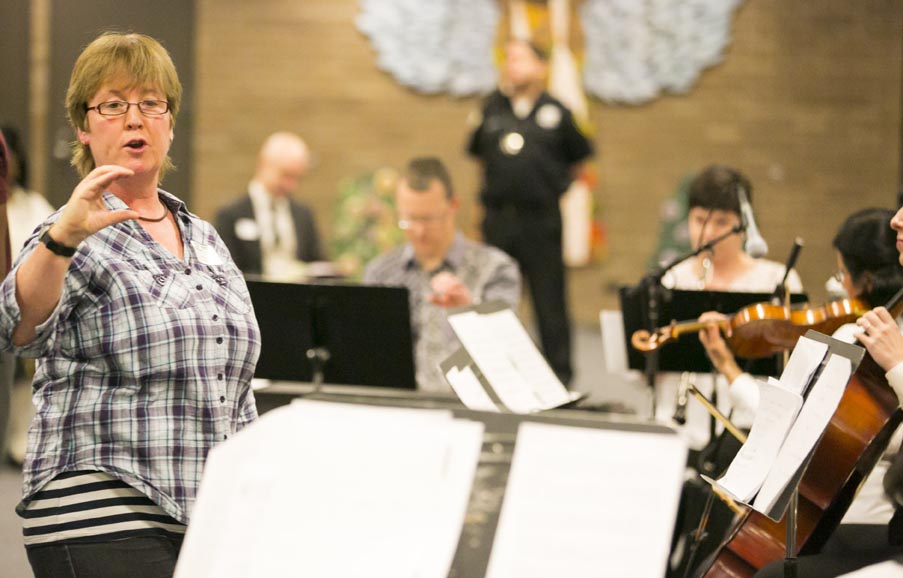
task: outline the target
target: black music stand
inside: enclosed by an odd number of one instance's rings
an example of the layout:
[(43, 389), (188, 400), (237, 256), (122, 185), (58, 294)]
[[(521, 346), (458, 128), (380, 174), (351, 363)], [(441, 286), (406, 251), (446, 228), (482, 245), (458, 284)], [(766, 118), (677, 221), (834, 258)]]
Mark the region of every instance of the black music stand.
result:
[(370, 386), (416, 390), (408, 292), (407, 288), (342, 284), (306, 284), (269, 282), (249, 279), (247, 283), (261, 333), (262, 347), (254, 377), (274, 380), (310, 382), (317, 386), (324, 384)]

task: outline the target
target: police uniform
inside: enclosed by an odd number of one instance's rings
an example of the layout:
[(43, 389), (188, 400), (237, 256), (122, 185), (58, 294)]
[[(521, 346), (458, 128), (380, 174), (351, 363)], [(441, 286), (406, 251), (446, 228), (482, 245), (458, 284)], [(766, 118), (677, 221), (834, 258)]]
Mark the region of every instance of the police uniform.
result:
[(481, 113), (473, 122), (474, 128), (467, 152), (483, 161), (484, 179), (480, 197), (485, 209), (482, 230), (485, 242), (503, 249), (517, 261), (529, 286), (539, 329), (543, 352), (557, 375), (566, 383), (571, 379), (571, 339), (565, 289), (565, 274), (562, 250), (562, 223), (558, 200), (571, 184), (571, 167), (592, 154), (592, 145), (575, 125), (572, 114), (565, 106), (545, 92), (540, 95), (529, 114), (518, 117), (510, 99), (498, 90), (484, 100)]

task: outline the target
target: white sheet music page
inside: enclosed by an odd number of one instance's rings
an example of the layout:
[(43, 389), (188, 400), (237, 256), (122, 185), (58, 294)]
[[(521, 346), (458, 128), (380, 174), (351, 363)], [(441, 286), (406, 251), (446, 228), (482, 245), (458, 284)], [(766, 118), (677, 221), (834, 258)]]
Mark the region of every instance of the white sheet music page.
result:
[(448, 316), (448, 320), (462, 344), (496, 393), (502, 403), (515, 413), (528, 413), (540, 409), (542, 405), (525, 378), (520, 372), (510, 356), (506, 345), (487, 328), (482, 315), (473, 310)]
[(759, 405), (748, 438), (732, 461), (725, 475), (716, 482), (716, 486), (726, 492), (737, 501), (748, 503), (759, 490), (772, 466), (779, 451), (798, 414), (803, 402), (802, 396), (783, 388), (778, 382), (770, 383), (759, 381)]
[(780, 382), (785, 389), (803, 395), (806, 387), (828, 351), (828, 345), (802, 336), (797, 343), (780, 378)]
[(500, 311), (483, 315), (485, 322), (491, 333), (505, 345), (508, 356), (540, 402), (540, 409), (547, 409), (567, 403), (570, 399), (568, 392), (542, 355), (522, 324), (510, 308)]
[[(395, 577), (402, 576), (445, 577), (437, 566), (452, 557), (457, 543), (447, 543), (448, 527), (457, 521), (441, 520), (436, 516), (464, 516), (452, 507), (470, 488), (448, 487), (449, 463), (476, 457), (481, 433), (471, 428), (458, 429), (448, 412), (387, 408), (305, 401), (271, 412), (211, 452), (176, 571), (176, 578), (234, 578), (250, 576), (301, 576), (317, 578), (340, 576)], [(420, 552), (434, 552), (431, 568), (421, 568)], [(462, 443), (460, 456), (452, 446)]]
[(679, 436), (671, 434), (605, 430), (523, 422), (519, 429), (507, 486), (486, 578), (546, 578), (553, 576), (576, 578), (607, 576), (638, 578), (660, 578), (665, 571), (685, 466), (686, 446)]
[(462, 344), (502, 403), (515, 413), (527, 413), (560, 406), (572, 400), (570, 394), (554, 373), (512, 310), (503, 309), (488, 313), (467, 311), (450, 315), (448, 320)]
[(816, 445), (837, 408), (852, 373), (852, 365), (850, 360), (840, 355), (831, 354), (821, 374), (810, 391), (796, 421), (790, 431), (772, 467), (752, 505), (759, 512), (768, 515), (787, 485)]
[(422, 550), (418, 566), (418, 577), (446, 578), (449, 574), (462, 530), (483, 441), (484, 423), (474, 421), (454, 420), (451, 425), (451, 442), (446, 449), (445, 469), (441, 485), (435, 489), (436, 498), (433, 502), (434, 511), (429, 517), (431, 535), (427, 547)]
[(502, 410), (495, 404), (485, 390), (471, 367), (453, 367), (445, 373), (446, 379), (462, 403), (469, 409), (479, 411), (485, 411), (498, 412)]

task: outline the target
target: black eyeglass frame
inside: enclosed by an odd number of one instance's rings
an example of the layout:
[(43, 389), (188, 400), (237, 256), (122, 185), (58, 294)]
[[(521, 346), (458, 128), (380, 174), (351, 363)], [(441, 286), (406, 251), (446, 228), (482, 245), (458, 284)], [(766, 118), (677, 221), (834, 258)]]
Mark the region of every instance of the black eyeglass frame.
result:
[[(169, 101), (153, 99), (145, 99), (138, 102), (132, 102), (121, 100), (106, 101), (90, 107), (85, 104), (85, 111), (95, 110), (99, 114), (106, 117), (113, 117), (122, 116), (128, 113), (132, 105), (136, 105), (141, 113), (148, 116), (162, 116), (170, 111)], [(122, 112), (111, 113), (102, 111), (100, 108), (112, 104), (123, 104), (127, 105)], [(153, 106), (159, 104), (165, 105), (163, 112), (150, 112), (145, 110), (143, 106), (146, 103), (153, 103), (146, 106)]]

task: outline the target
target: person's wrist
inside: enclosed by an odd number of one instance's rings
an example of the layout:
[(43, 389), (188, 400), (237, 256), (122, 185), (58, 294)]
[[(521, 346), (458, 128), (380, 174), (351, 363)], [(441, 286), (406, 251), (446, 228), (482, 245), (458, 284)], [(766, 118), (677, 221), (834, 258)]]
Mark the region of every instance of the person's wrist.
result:
[(39, 241), (45, 246), (47, 250), (56, 255), (62, 257), (69, 258), (73, 257), (77, 250), (78, 243), (69, 244), (69, 241), (61, 241), (57, 236), (58, 229), (54, 228), (52, 224), (43, 228), (39, 235)]
[(79, 235), (63, 224), (57, 222), (52, 224), (48, 227), (48, 231), (53, 240), (57, 243), (70, 248), (75, 248), (84, 240), (84, 236)]
[(722, 360), (715, 368), (731, 383), (743, 373), (735, 361), (731, 358)]

